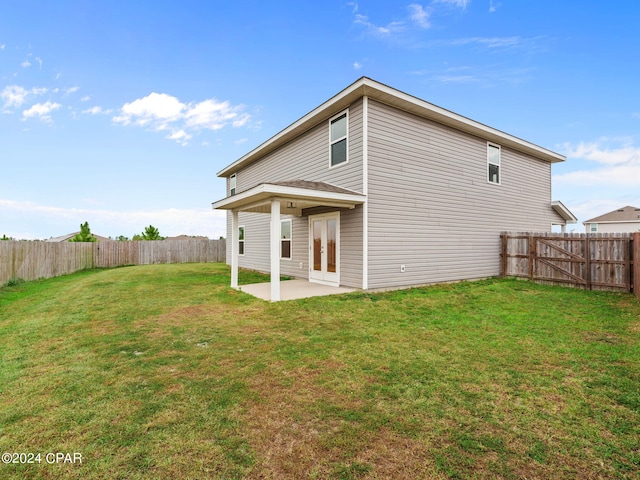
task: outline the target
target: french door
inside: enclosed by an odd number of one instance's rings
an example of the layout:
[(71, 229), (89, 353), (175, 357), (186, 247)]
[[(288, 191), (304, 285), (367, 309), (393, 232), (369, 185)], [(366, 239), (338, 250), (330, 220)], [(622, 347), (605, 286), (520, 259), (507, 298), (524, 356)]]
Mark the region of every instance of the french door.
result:
[(309, 216), (310, 261), (310, 281), (338, 286), (340, 282), (339, 260), (340, 256), (340, 219), (339, 212), (329, 214)]

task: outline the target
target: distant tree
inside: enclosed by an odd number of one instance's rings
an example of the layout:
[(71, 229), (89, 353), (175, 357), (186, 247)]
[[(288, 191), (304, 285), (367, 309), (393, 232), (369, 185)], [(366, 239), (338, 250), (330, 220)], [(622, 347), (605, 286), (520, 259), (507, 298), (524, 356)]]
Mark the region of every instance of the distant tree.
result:
[(92, 235), (88, 222), (84, 222), (86, 223), (80, 225), (80, 232), (73, 237), (69, 239), (69, 242), (95, 242), (97, 241), (96, 237)]
[(161, 240), (165, 237), (161, 237), (157, 228), (151, 225), (149, 225), (149, 226), (145, 228), (144, 232), (142, 232), (142, 239), (145, 240)]
[(133, 241), (141, 241), (145, 239), (139, 234), (134, 234), (132, 238)]
[(7, 235), (5, 234), (4, 233), (2, 238), (0, 238), (0, 240), (13, 240), (13, 238), (5, 236)]
[(119, 235), (116, 239), (118, 241), (128, 241), (131, 240), (127, 237), (123, 235)]

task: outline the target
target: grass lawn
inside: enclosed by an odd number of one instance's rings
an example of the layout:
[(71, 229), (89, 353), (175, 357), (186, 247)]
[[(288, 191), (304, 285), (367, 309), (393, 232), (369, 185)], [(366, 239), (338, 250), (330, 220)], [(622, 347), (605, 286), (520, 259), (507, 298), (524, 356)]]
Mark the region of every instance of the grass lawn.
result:
[[(636, 479), (640, 470), (640, 304), (632, 295), (580, 291), (500, 279), (375, 294), (359, 293), (270, 304), (229, 288), (229, 271), (222, 263), (142, 266), (90, 271), (0, 289), (0, 452), (33, 453), (35, 464), (0, 463), (1, 479), (203, 479), (208, 478), (477, 479)], [(241, 284), (267, 279), (256, 274), (241, 272)], [(70, 453), (57, 464), (47, 453)], [(82, 463), (68, 463), (75, 452), (82, 455)]]

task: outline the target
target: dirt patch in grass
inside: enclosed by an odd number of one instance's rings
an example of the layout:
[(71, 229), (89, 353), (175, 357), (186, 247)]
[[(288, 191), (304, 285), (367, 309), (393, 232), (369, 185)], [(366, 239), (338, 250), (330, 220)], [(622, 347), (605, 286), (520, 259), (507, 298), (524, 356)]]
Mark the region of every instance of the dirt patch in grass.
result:
[(248, 383), (258, 397), (247, 406), (244, 420), (248, 433), (248, 440), (255, 454), (256, 464), (247, 478), (271, 478), (275, 479), (302, 478), (326, 478), (340, 464), (344, 451), (327, 440), (344, 426), (339, 419), (325, 417), (319, 404), (325, 401), (346, 408), (356, 409), (361, 405), (360, 401), (347, 398), (320, 385), (318, 380), (322, 372), (344, 367), (333, 361), (315, 363), (320, 368), (301, 367), (285, 371), (283, 364), (275, 364), (251, 378)]

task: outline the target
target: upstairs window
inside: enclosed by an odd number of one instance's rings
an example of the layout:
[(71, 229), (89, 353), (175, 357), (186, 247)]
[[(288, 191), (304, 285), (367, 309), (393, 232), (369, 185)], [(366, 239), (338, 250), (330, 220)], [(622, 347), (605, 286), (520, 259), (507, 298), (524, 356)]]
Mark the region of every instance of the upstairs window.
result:
[(347, 162), (347, 149), (348, 121), (347, 112), (344, 112), (335, 117), (330, 120), (330, 166), (332, 167)]
[(501, 184), (500, 171), (501, 149), (500, 146), (489, 143), (487, 145), (488, 176), (488, 183)]
[(230, 177), (229, 181), (230, 189), (230, 196), (235, 195), (236, 191), (236, 174), (232, 174)]

